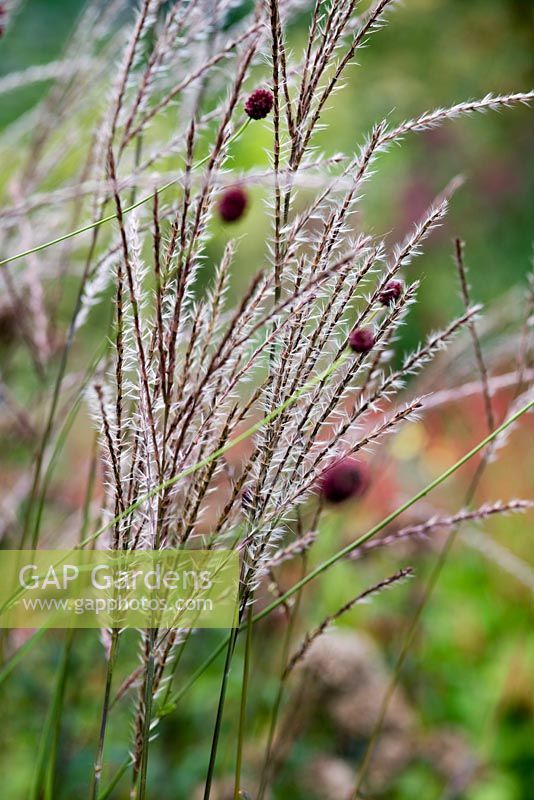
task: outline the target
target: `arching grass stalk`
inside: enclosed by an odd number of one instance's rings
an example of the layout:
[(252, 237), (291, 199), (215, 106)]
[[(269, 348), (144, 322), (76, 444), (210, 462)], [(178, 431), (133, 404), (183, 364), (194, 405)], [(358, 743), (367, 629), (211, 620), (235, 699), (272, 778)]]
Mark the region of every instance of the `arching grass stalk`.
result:
[[(257, 623), (304, 588), (309, 583), (321, 575), (360, 546), (375, 536), (401, 515), (443, 483), (521, 417), (534, 407), (534, 401), (529, 401), (451, 466), (395, 510), (374, 526), (365, 534), (338, 551), (315, 568), (274, 601), (253, 617), (252, 624)], [(232, 630), (197, 669), (190, 678), (167, 702), (165, 708), (160, 709), (159, 716), (161, 718), (171, 713), (180, 700), (227, 647), (238, 630)], [(117, 775), (99, 796), (97, 800), (108, 800), (116, 783)], [(128, 768), (129, 758), (118, 768), (124, 772)]]
[(403, 513), (429, 494), (436, 488), (443, 483), (518, 419), (534, 407), (534, 400), (531, 400), (486, 437), (455, 463), (371, 529), (354, 542), (350, 543), (319, 565), (254, 617), (255, 623), (268, 615), (280, 605), (291, 597), (311, 581), (318, 577), (343, 558), (375, 536)]
[[(37, 253), (82, 234), (98, 228), (106, 223), (117, 219), (117, 214), (113, 213), (99, 219), (91, 223), (73, 230), (54, 239), (16, 254), (0, 261), (0, 266), (3, 266), (35, 253)], [(138, 208), (151, 200), (153, 200), (156, 194), (160, 194), (178, 183), (179, 178), (174, 178), (156, 190), (125, 207), (122, 211), (126, 214)], [(238, 139), (247, 127), (251, 120), (248, 118), (238, 129), (228, 141), (227, 146), (231, 144)], [(193, 169), (198, 169), (208, 162), (211, 157), (211, 152), (208, 155), (201, 159), (193, 165)]]

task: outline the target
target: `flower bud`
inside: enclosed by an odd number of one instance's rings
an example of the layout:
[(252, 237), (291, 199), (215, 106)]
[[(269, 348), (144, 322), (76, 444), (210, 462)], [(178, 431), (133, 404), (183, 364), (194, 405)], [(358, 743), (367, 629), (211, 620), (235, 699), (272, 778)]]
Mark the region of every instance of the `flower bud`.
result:
[(7, 9), (4, 3), (0, 3), (0, 39), (3, 37), (6, 31), (8, 18)]
[(249, 96), (245, 104), (245, 113), (252, 119), (257, 120), (265, 118), (272, 110), (274, 99), (272, 92), (268, 89), (258, 88)]
[(356, 328), (349, 334), (348, 343), (352, 350), (357, 353), (367, 353), (372, 349), (375, 343), (375, 337), (372, 328), (368, 327), (363, 327), (359, 328)]
[(236, 222), (244, 215), (248, 202), (248, 198), (247, 194), (243, 188), (239, 186), (233, 186), (224, 191), (219, 200), (218, 209), (220, 217), (224, 222), (229, 223)]
[(390, 305), (396, 302), (402, 294), (403, 288), (403, 283), (399, 280), (394, 279), (389, 281), (379, 293), (378, 298), (382, 305)]
[(319, 492), (323, 500), (331, 504), (338, 504), (350, 499), (354, 499), (361, 496), (366, 490), (368, 483), (368, 478), (362, 463), (350, 457), (345, 457), (325, 469), (319, 481)]

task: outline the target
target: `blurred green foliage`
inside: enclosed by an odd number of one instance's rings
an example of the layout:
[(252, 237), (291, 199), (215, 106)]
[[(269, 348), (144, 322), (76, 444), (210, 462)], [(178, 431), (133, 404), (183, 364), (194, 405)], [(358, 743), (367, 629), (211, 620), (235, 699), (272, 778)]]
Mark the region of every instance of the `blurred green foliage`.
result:
[[(423, 280), (421, 297), (403, 337), (409, 347), (427, 331), (444, 323), (460, 307), (450, 241), (455, 235), (464, 238), (474, 296), (485, 303), (495, 301), (513, 285), (523, 281), (531, 256), (534, 203), (534, 161), (532, 157), (532, 111), (520, 109), (452, 122), (438, 132), (411, 137), (379, 161), (379, 173), (368, 186), (358, 225), (397, 240), (454, 175), (464, 173), (466, 182), (453, 201), (449, 219), (410, 270)], [(485, 766), (475, 787), (461, 796), (468, 800), (528, 800), (534, 785), (532, 737), (532, 684), (527, 677), (534, 657), (531, 598), (515, 579), (477, 553), (458, 546), (454, 552), (423, 622), (423, 629), (404, 672), (403, 684), (420, 713), (422, 726), (456, 726)], [(316, 141), (328, 153), (355, 151), (374, 122), (386, 117), (396, 122), (429, 109), (487, 93), (525, 90), (534, 85), (534, 4), (529, 0), (408, 0), (390, 16), (390, 25), (376, 34), (348, 74), (346, 91), (337, 97), (324, 118), (326, 128)], [(10, 724), (1, 730), (2, 797), (17, 800), (26, 794), (64, 637), (51, 632), (3, 692), (3, 711)], [(151, 751), (151, 783), (159, 800), (189, 797), (203, 779), (220, 674), (216, 669), (205, 674), (179, 709), (161, 724), (159, 742)], [(101, 700), (104, 662), (101, 646), (92, 632), (77, 633), (71, 657), (77, 680), (69, 682), (61, 739), (57, 800), (85, 797)], [(27, 0), (0, 46), (0, 75), (57, 57), (82, 5), (77, 0)], [(343, 564), (311, 591), (304, 609), (311, 626), (350, 596), (395, 565), (395, 554), (357, 568)], [(376, 619), (393, 615), (394, 633), (381, 641), (386, 659), (392, 664), (416, 594), (413, 584), (347, 616), (342, 625), (377, 632)], [(252, 677), (251, 738), (265, 722), (274, 690), (272, 679), (277, 662), (275, 649), (267, 650), (279, 633), (262, 628)], [(261, 242), (269, 230), (261, 190), (254, 190), (252, 209), (244, 221), (232, 229), (232, 234), (254, 233), (241, 241), (235, 281), (238, 293), (262, 258)], [(293, 776), (320, 752), (334, 748), (330, 731), (319, 727), (294, 749), (275, 796), (281, 800), (301, 797)], [(442, 785), (427, 764), (415, 764), (386, 796), (391, 800), (444, 798)], [(491, 534), (524, 557), (529, 554), (529, 523), (515, 519), (491, 522)], [(220, 761), (221, 772), (232, 770), (239, 675), (239, 662), (232, 679)], [(16, 94), (2, 96), (0, 127), (10, 124), (41, 97), (41, 84)], [(132, 722), (126, 707), (113, 715), (106, 761), (120, 764)], [(267, 127), (253, 136), (249, 131), (235, 149), (237, 169), (258, 165), (258, 151), (270, 141)], [(178, 682), (209, 653), (219, 635), (206, 632), (197, 635), (180, 668)], [(513, 448), (510, 462), (500, 470), (501, 482), (488, 487), (506, 498), (519, 490), (508, 481), (516, 466)], [(316, 557), (335, 549), (356, 521), (349, 515), (336, 534), (322, 540)], [(291, 45), (298, 52), (305, 37), (304, 16), (291, 31)], [(124, 649), (124, 675), (136, 660), (133, 634)], [(445, 506), (457, 508), (463, 484), (442, 497)], [(215, 258), (228, 234), (220, 225), (210, 255)], [(418, 575), (426, 573), (430, 559), (418, 558)]]

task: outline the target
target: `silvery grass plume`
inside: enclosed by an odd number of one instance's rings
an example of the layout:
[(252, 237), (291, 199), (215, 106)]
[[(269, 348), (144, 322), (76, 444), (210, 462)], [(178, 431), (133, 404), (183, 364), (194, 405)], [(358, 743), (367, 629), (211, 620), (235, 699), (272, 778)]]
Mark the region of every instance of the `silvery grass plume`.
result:
[[(406, 396), (405, 388), (465, 330), (470, 332), (481, 309), (466, 300), (464, 312), (397, 363), (390, 361), (401, 325), (406, 325), (419, 288), (408, 267), (441, 222), (460, 180), (452, 180), (403, 241), (388, 247), (379, 234), (357, 230), (353, 218), (381, 153), (410, 133), (424, 131), (461, 116), (531, 102), (534, 92), (485, 97), (429, 112), (396, 125), (380, 120), (353, 154), (329, 156), (317, 151), (315, 136), (334, 93), (341, 90), (345, 72), (396, 3), (380, 0), (359, 17), (355, 0), (311, 4), (296, 0), (257, 1), (249, 12), (233, 0), (140, 1), (130, 24), (121, 25), (127, 2), (89, 4), (61, 60), (2, 80), (0, 91), (8, 93), (29, 82), (55, 79), (42, 104), (3, 133), (3, 148), (21, 135), (28, 141), (6, 207), (0, 210), (4, 274), (9, 301), (23, 310), (18, 322), (36, 373), (46, 377), (56, 355), (60, 364), (28, 494), (29, 506), (46, 497), (45, 465), (59, 423), (62, 387), (69, 385), (68, 358), (75, 336), (97, 306), (113, 296), (114, 319), (87, 377), (74, 383), (87, 398), (96, 423), (105, 479), (103, 546), (118, 549), (152, 549), (193, 546), (238, 548), (242, 559), (238, 622), (249, 618), (258, 588), (281, 563), (307, 551), (313, 544), (323, 508), (334, 495), (324, 492), (324, 474), (338, 464), (357, 463), (424, 410), (425, 396)], [(119, 689), (120, 696), (137, 687), (132, 754), (132, 797), (145, 797), (148, 743), (162, 709), (153, 705), (163, 692), (177, 646), (185, 646), (189, 636), (182, 631), (141, 632), (140, 667)], [(232, 307), (229, 288), (238, 240), (230, 240), (212, 271), (206, 266), (215, 217), (229, 224), (245, 212), (247, 187), (251, 181), (263, 188), (271, 227), (262, 264), (258, 264), (243, 297)], [(232, 144), (241, 136), (254, 140), (256, 125), (274, 131), (268, 170), (237, 173), (232, 164)], [(59, 327), (60, 288), (51, 299), (44, 290), (44, 278), (59, 281), (68, 273), (79, 278), (76, 302), (66, 332)], [(300, 57), (288, 51), (287, 26), (303, 9), (309, 14), (308, 40)], [(426, 523), (402, 537), (515, 508), (507, 503)], [(91, 797), (99, 797), (108, 714), (113, 703), (106, 693)], [(248, 449), (237, 466), (223, 456), (249, 427)], [(26, 542), (38, 543), (42, 514), (27, 516)], [(111, 631), (108, 638), (109, 682), (121, 632)], [(215, 735), (204, 797), (209, 798), (218, 739)], [(301, 529), (305, 503), (316, 508), (309, 532)], [(83, 258), (75, 258), (77, 235), (89, 235)], [(78, 165), (75, 178), (65, 178), (62, 166), (68, 158)], [(493, 378), (483, 375), (487, 392)]]
[(524, 512), (534, 507), (534, 501), (522, 500), (512, 500), (505, 503), (498, 501), (494, 503), (486, 503), (474, 510), (464, 509), (452, 515), (434, 515), (423, 522), (407, 526), (391, 534), (367, 543), (352, 551), (349, 557), (352, 560), (358, 560), (380, 548), (388, 547), (394, 544), (408, 540), (419, 539), (427, 540), (434, 534), (440, 531), (448, 531), (463, 525), (467, 522), (474, 523), (480, 523), (495, 515)]

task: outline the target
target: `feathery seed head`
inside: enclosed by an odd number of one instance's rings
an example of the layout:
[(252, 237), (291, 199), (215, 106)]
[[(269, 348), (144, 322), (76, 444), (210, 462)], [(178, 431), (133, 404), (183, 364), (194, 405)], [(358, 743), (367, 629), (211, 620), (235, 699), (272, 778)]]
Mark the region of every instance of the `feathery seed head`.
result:
[(251, 510), (251, 506), (253, 501), (253, 492), (249, 487), (245, 487), (241, 494), (241, 504), (243, 511), (247, 512)]
[(378, 298), (383, 306), (390, 305), (396, 302), (402, 294), (403, 288), (403, 283), (399, 280), (393, 279), (388, 282), (378, 295)]
[(372, 349), (375, 343), (375, 337), (372, 328), (368, 327), (363, 327), (359, 328), (356, 328), (349, 334), (348, 343), (352, 350), (357, 353), (367, 353)]
[(338, 504), (350, 499), (358, 498), (364, 493), (368, 483), (368, 477), (362, 463), (350, 457), (346, 457), (326, 468), (319, 481), (319, 491), (322, 498), (330, 504)]
[(258, 88), (251, 93), (245, 104), (245, 112), (251, 119), (258, 120), (265, 118), (272, 110), (274, 99), (272, 92), (268, 89)]
[(224, 191), (219, 200), (218, 209), (221, 220), (227, 223), (231, 223), (240, 220), (245, 213), (248, 203), (248, 196), (245, 190), (240, 186), (232, 186)]

